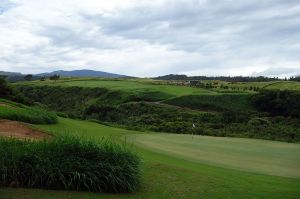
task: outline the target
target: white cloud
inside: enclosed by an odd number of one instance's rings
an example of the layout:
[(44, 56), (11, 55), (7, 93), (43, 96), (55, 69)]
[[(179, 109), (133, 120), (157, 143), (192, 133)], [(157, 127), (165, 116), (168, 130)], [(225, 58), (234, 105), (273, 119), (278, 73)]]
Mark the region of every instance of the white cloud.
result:
[(280, 76), (288, 74), (300, 74), (300, 26), (300, 3), (296, 0), (268, 0), (264, 1), (254, 0), (243, 1), (233, 0), (227, 1), (205, 0), (87, 0), (49, 0), (0, 0), (0, 70), (19, 71), (25, 73), (36, 73), (61, 69), (69, 70), (87, 68), (136, 76), (152, 76), (173, 73), (185, 73), (191, 75), (273, 75)]

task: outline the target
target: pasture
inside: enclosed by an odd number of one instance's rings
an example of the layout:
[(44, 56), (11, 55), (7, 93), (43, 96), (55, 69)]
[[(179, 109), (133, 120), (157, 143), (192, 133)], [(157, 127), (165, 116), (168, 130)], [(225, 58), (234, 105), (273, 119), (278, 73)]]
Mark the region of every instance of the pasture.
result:
[(300, 193), (299, 187), (300, 183), (299, 170), (300, 144), (285, 143), (270, 141), (229, 138), (221, 138), (198, 136), (191, 137), (191, 135), (161, 134), (148, 132), (144, 133), (105, 126), (100, 124), (84, 121), (75, 120), (63, 118), (59, 118), (59, 123), (52, 125), (35, 125), (35, 127), (57, 136), (61, 134), (73, 134), (82, 136), (82, 139), (88, 138), (99, 139), (103, 137), (109, 137), (120, 142), (124, 143), (139, 154), (142, 159), (143, 165), (143, 184), (139, 191), (131, 195), (124, 195), (98, 194), (79, 192), (38, 190), (34, 189), (23, 189), (1, 188), (0, 193), (1, 199), (16, 198), (32, 199), (39, 198), (106, 198), (297, 198)]

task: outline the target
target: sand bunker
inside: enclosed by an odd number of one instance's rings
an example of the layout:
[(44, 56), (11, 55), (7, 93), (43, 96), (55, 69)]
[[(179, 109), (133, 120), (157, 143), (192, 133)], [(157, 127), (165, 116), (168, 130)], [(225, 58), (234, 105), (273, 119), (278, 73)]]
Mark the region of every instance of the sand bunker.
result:
[(13, 137), (25, 139), (42, 139), (49, 138), (52, 136), (50, 135), (45, 133), (28, 127), (25, 123), (14, 121), (0, 119), (0, 136)]

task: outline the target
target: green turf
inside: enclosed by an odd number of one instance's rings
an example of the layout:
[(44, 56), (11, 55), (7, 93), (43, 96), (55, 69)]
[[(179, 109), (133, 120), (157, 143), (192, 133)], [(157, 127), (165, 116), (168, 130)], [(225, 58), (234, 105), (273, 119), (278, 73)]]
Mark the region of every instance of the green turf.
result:
[[(229, 138), (199, 137), (194, 137), (183, 135), (171, 135), (148, 133), (143, 133), (104, 126), (99, 124), (83, 121), (60, 118), (58, 124), (52, 125), (36, 125), (36, 127), (49, 131), (57, 135), (61, 133), (67, 133), (80, 135), (95, 138), (100, 138), (104, 136), (109, 136), (116, 139), (126, 140), (127, 143), (134, 143), (131, 150), (136, 150), (143, 160), (143, 185), (137, 193), (130, 195), (114, 195), (43, 190), (0, 188), (0, 198), (11, 199), (23, 198), (28, 199), (52, 198), (56, 199), (65, 198), (155, 198), (255, 198), (299, 198), (300, 192), (299, 163), (299, 145), (269, 141)], [(272, 173), (277, 171), (279, 176), (264, 175), (258, 173), (270, 173), (265, 170), (268, 165)], [(233, 164), (228, 158), (234, 160), (241, 157), (244, 165), (240, 164)], [(255, 164), (254, 160), (259, 160), (260, 164)], [(161, 144), (160, 149), (157, 148), (156, 144)], [(280, 177), (292, 175), (294, 177)], [(176, 152), (173, 149), (181, 149)], [(211, 156), (209, 157), (198, 157), (200, 156)], [(236, 169), (236, 165), (240, 167)]]
[(266, 174), (289, 177), (300, 178), (300, 145), (281, 142), (257, 140), (253, 139), (216, 137), (206, 136), (195, 136), (180, 134), (161, 134), (146, 134), (135, 135), (135, 142), (142, 146), (156, 151), (162, 153), (192, 161), (225, 167)]

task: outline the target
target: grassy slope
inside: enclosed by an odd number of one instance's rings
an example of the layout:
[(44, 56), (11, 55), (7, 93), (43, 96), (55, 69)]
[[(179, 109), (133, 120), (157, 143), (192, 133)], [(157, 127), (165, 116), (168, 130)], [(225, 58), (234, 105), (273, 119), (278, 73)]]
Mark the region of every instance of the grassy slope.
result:
[(288, 81), (272, 81), (268, 82), (241, 82), (237, 83), (227, 84), (229, 87), (242, 88), (256, 87), (267, 89), (272, 89), (289, 90), (296, 90), (300, 91), (300, 82)]
[(123, 80), (115, 80), (93, 79), (85, 79), (81, 79), (67, 80), (60, 80), (56, 82), (50, 81), (51, 80), (45, 81), (19, 82), (18, 84), (25, 85), (27, 84), (32, 85), (42, 85), (65, 86), (69, 86), (92, 87), (102, 87), (114, 90), (119, 90), (131, 92), (135, 92), (140, 91), (144, 92), (148, 91), (153, 92), (163, 92), (169, 94), (173, 96), (178, 96), (194, 94), (206, 94), (215, 93), (208, 90), (196, 88), (179, 86), (161, 85), (154, 85), (146, 81)]
[[(55, 125), (37, 125), (37, 127), (51, 132), (55, 134), (62, 132), (74, 133), (79, 135), (97, 138), (104, 136), (110, 136), (117, 139), (124, 136), (128, 142), (132, 140), (141, 144), (134, 147), (142, 157), (144, 161), (144, 184), (140, 191), (132, 195), (113, 195), (56, 191), (25, 189), (16, 189), (4, 188), (0, 189), (0, 198), (23, 198), (27, 199), (42, 198), (53, 198), (57, 199), (62, 198), (148, 198), (297, 198), (300, 193), (299, 187), (300, 183), (299, 178), (290, 178), (271, 176), (252, 173), (218, 167), (218, 163), (209, 163), (216, 166), (209, 166), (205, 160), (198, 162), (199, 150), (194, 155), (190, 154), (190, 150), (200, 149), (204, 150), (208, 153), (212, 150), (219, 150), (218, 152), (225, 155), (225, 159), (228, 157), (227, 151), (232, 153), (233, 157), (244, 158), (245, 161), (248, 160), (247, 156), (255, 154), (261, 158), (267, 159), (267, 162), (275, 158), (284, 167), (288, 168), (289, 161), (296, 161), (293, 163), (299, 166), (299, 145), (276, 142), (255, 140), (251, 141), (251, 151), (243, 150), (236, 152), (249, 141), (244, 139), (224, 138), (202, 137), (205, 139), (195, 138), (198, 144), (193, 144), (187, 147), (190, 136), (177, 137), (177, 135), (166, 135), (162, 134), (162, 138), (157, 138), (157, 134), (140, 134), (137, 132), (113, 128), (94, 123), (60, 118), (60, 122)], [(171, 147), (186, 151), (187, 153), (175, 154), (153, 147), (153, 141), (162, 143), (165, 150)], [(260, 154), (260, 149), (267, 150), (264, 154)], [(216, 158), (222, 157), (211, 154), (206, 154)], [(221, 148), (214, 149), (217, 145)], [(232, 148), (227, 148), (229, 144)], [(280, 156), (275, 153), (280, 152)], [(224, 160), (226, 163), (231, 161)], [(253, 150), (257, 147), (257, 151)], [(284, 156), (288, 153), (288, 157)], [(146, 142), (146, 147), (143, 142)]]
[(25, 122), (35, 124), (52, 124), (57, 122), (57, 118), (56, 114), (37, 107), (31, 107), (27, 106), (7, 100), (3, 99), (0, 98), (0, 119), (8, 119)]

